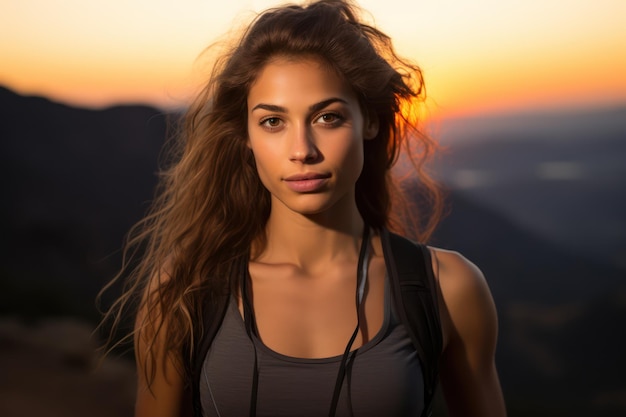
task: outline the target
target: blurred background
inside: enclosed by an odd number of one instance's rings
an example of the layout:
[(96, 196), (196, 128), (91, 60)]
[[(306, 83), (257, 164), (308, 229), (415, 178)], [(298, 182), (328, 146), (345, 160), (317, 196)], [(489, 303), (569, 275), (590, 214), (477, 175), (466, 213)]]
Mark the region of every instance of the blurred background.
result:
[[(438, 0), (364, 0), (365, 17), (392, 37), (399, 53), (416, 61), (424, 71), (428, 96), (424, 111), (425, 128), (443, 147), (429, 168), (448, 190), (449, 213), (432, 239), (434, 245), (461, 251), (485, 272), (499, 311), (500, 333), (497, 361), (510, 416), (622, 416), (626, 414), (626, 171), (626, 2), (619, 0)], [(275, 1), (141, 0), (90, 2), (76, 0), (4, 0), (0, 9), (0, 174), (3, 192), (0, 219), (0, 416), (131, 416), (135, 373), (127, 357), (111, 356), (94, 372), (96, 341), (90, 336), (99, 317), (94, 301), (97, 291), (115, 274), (121, 263), (120, 250), (125, 232), (144, 214), (153, 195), (159, 156), (169, 121), (183, 109), (210, 69), (211, 54), (200, 54), (209, 45), (227, 37)]]

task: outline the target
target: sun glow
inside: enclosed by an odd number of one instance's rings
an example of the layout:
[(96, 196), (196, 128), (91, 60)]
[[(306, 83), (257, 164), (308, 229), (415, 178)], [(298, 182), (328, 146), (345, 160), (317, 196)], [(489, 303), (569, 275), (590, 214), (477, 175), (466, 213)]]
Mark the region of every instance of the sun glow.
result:
[[(368, 13), (367, 18), (393, 38), (399, 53), (417, 63), (424, 71), (428, 96), (426, 112), (441, 114), (464, 114), (534, 108), (593, 105), (626, 102), (626, 2), (619, 0), (525, 0), (464, 2), (460, 0), (443, 0), (436, 2), (400, 0), (363, 0), (359, 3)], [(107, 2), (85, 2), (81, 0), (9, 0), (4, 2), (0, 22), (0, 84), (27, 94), (40, 94), (79, 105), (102, 106), (120, 102), (147, 102), (162, 106), (182, 106), (207, 72), (196, 61), (203, 49), (226, 33), (248, 22), (254, 13), (281, 2), (238, 0), (217, 5), (207, 0), (182, 0), (176, 3), (163, 0), (111, 0)]]

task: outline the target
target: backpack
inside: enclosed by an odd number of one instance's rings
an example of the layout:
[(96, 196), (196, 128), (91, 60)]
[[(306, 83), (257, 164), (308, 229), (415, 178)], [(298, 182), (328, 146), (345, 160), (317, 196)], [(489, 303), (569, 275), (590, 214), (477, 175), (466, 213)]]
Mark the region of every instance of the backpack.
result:
[[(382, 246), (393, 299), (400, 319), (406, 328), (419, 359), (424, 379), (424, 410), (421, 417), (431, 416), (433, 399), (438, 377), (438, 364), (443, 345), (436, 286), (431, 264), (430, 250), (425, 246), (383, 229), (381, 233)], [(230, 294), (226, 294), (203, 305), (203, 315), (204, 331), (194, 347), (194, 356), (192, 360), (191, 389), (194, 417), (202, 417), (199, 388), (202, 369), (205, 358), (210, 346), (220, 327), (228, 306)]]

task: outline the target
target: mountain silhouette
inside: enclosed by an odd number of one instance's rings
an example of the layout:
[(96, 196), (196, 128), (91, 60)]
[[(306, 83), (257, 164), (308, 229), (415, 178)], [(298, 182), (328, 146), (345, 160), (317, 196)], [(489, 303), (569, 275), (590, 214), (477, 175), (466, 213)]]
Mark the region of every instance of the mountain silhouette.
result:
[(75, 108), (51, 102), (43, 98), (18, 96), (6, 89), (0, 89), (0, 108), (2, 112), (0, 128), (0, 165), (5, 201), (0, 222), (0, 239), (3, 249), (0, 307), (4, 312), (17, 311), (22, 314), (77, 313), (94, 315), (93, 298), (98, 289), (114, 274), (120, 263), (119, 250), (124, 235), (146, 210), (156, 182), (158, 156), (164, 141), (167, 116), (155, 109), (144, 106), (115, 107), (98, 111)]

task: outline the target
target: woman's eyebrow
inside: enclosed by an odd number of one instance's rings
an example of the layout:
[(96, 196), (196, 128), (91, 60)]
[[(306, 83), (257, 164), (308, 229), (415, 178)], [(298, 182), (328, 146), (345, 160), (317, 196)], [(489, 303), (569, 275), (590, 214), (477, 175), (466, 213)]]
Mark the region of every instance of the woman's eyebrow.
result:
[[(348, 104), (346, 100), (338, 97), (334, 97), (327, 99), (309, 106), (309, 110), (312, 112), (318, 111), (336, 102), (339, 102), (344, 104)], [(288, 113), (288, 110), (284, 107), (277, 105), (263, 103), (259, 103), (252, 108), (251, 111), (252, 112), (258, 109), (261, 109), (273, 112), (280, 113)]]
[(259, 103), (251, 109), (251, 113), (252, 112), (258, 109), (262, 109), (273, 112), (282, 113), (288, 113), (287, 109), (281, 106), (269, 104)]
[(341, 98), (337, 97), (334, 97), (327, 99), (315, 104), (311, 105), (308, 109), (312, 112), (318, 111), (336, 102), (339, 102), (344, 104), (348, 104), (347, 101)]

